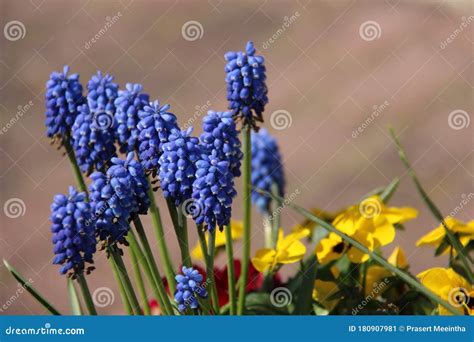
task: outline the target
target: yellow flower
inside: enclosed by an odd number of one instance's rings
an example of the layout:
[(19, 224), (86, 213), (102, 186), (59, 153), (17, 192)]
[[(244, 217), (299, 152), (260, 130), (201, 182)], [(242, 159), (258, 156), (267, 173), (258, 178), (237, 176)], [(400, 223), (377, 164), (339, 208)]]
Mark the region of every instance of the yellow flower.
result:
[(319, 280), (315, 280), (312, 295), (313, 299), (323, 305), (325, 309), (329, 310), (329, 311), (333, 310), (336, 305), (337, 305), (341, 298), (337, 298), (331, 299), (330, 298), (339, 291), (338, 287), (336, 283), (331, 281), (324, 281), (317, 279)]
[[(465, 314), (474, 315), (474, 305), (473, 301), (474, 297), (474, 287), (465, 279), (451, 268), (431, 268), (417, 275), (423, 285), (441, 298), (449, 303), (457, 309), (460, 314)], [(438, 310), (440, 315), (450, 315), (451, 313), (441, 305), (438, 305)]]
[[(367, 268), (366, 278), (365, 295), (368, 296), (375, 288), (379, 288), (381, 293), (385, 289), (380, 286), (385, 279), (393, 275), (390, 271), (383, 267), (378, 265), (374, 265)], [(391, 264), (399, 268), (404, 268), (408, 267), (408, 265), (404, 252), (400, 247), (396, 247), (391, 254), (388, 259)]]
[[(395, 224), (400, 224), (417, 217), (417, 213), (416, 209), (407, 207), (401, 208), (385, 206), (378, 196), (371, 196), (360, 203), (359, 205), (355, 205), (348, 208), (334, 219), (333, 226), (345, 234), (352, 237), (372, 251), (377, 248), (387, 245), (393, 241), (395, 237)], [(321, 240), (316, 249), (316, 253), (320, 262), (323, 263), (336, 259), (346, 252), (352, 262), (359, 263), (367, 261), (370, 257), (354, 247), (348, 245), (340, 238), (335, 234), (331, 234), (326, 238)]]
[(291, 233), (284, 238), (283, 228), (279, 228), (277, 243), (275, 249), (266, 248), (260, 249), (256, 252), (255, 257), (251, 259), (253, 265), (258, 271), (263, 273), (268, 270), (274, 270), (277, 265), (293, 263), (302, 259), (306, 252), (306, 247), (300, 240), (309, 235), (310, 231), (306, 229)]
[[(335, 213), (322, 210), (323, 209), (321, 209), (315, 208), (311, 209), (311, 213), (316, 216), (327, 222), (332, 222), (337, 215), (338, 215), (340, 211)], [(296, 231), (300, 229), (309, 229), (312, 234), (313, 229), (318, 225), (314, 221), (307, 219), (301, 223), (294, 226), (292, 230)]]
[[(243, 233), (243, 225), (241, 221), (232, 220), (230, 225), (231, 231), (232, 240), (236, 240), (241, 238)], [(217, 248), (225, 246), (226, 242), (226, 236), (224, 231), (216, 230), (216, 237), (215, 244)], [(204, 260), (201, 248), (199, 242), (193, 249), (191, 253), (193, 259), (200, 260)], [(206, 242), (208, 242), (208, 235), (206, 235)]]
[[(462, 222), (456, 219), (451, 217), (446, 217), (445, 221), (447, 225), (453, 233), (458, 234), (460, 241), (463, 246), (466, 246), (470, 241), (474, 241), (474, 220), (472, 220), (467, 223)], [(436, 248), (440, 246), (444, 239), (446, 235), (445, 229), (443, 225), (439, 225), (438, 227), (431, 231), (427, 234), (423, 236), (417, 241), (416, 245), (419, 246), (427, 245)], [(443, 254), (447, 254), (451, 252), (450, 250), (452, 247), (446, 248)], [(453, 253), (457, 253), (456, 252), (453, 248)]]

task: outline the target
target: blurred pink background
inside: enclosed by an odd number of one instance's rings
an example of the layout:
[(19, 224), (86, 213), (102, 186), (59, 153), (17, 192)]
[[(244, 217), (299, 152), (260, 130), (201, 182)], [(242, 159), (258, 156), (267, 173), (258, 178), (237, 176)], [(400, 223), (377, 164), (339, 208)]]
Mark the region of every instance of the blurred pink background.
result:
[[(303, 206), (334, 210), (356, 202), (369, 191), (400, 176), (401, 184), (390, 204), (397, 206), (413, 206), (421, 211), (418, 219), (406, 224), (406, 231), (398, 233), (395, 242), (386, 249), (386, 255), (398, 244), (405, 249), (413, 274), (435, 265), (446, 266), (446, 259), (434, 257), (433, 249), (415, 247), (415, 240), (439, 224), (425, 208), (404, 168), (388, 135), (388, 125), (394, 127), (426, 189), (446, 216), (460, 204), (463, 198), (473, 194), (473, 123), (469, 124), (473, 108), (473, 45), (474, 20), (471, 1), (100, 1), (24, 1), (2, 0), (0, 4), (2, 35), (0, 39), (0, 161), (0, 189), (2, 210), (0, 214), (0, 256), (7, 259), (62, 311), (69, 312), (65, 278), (58, 274), (58, 267), (51, 264), (52, 256), (48, 217), (53, 194), (65, 192), (74, 179), (67, 159), (44, 136), (44, 86), (51, 72), (69, 64), (73, 72), (80, 73), (83, 86), (96, 70), (112, 73), (121, 87), (127, 82), (142, 83), (150, 96), (170, 105), (182, 125), (192, 123), (199, 135), (201, 116), (209, 109), (222, 110), (226, 109), (223, 54), (227, 51), (244, 49), (247, 40), (253, 40), (259, 53), (266, 57), (270, 101), (266, 109), (264, 125), (278, 138), (285, 165), (288, 195), (299, 190), (294, 202)], [(98, 310), (105, 314), (123, 313), (117, 288), (103, 252), (96, 255), (96, 270), (88, 277), (91, 290), (108, 286), (115, 295), (114, 303)], [(0, 314), (41, 314), (46, 312), (27, 294), (22, 294)], [(0, 267), (0, 309), (19, 288), (2, 263)], [(177, 244), (164, 206), (165, 228), (175, 264), (180, 260)], [(262, 246), (262, 218), (254, 211), (253, 250)], [(287, 231), (302, 218), (287, 208), (283, 213), (283, 226)], [(468, 201), (455, 217), (466, 221), (473, 218), (474, 203)], [(4, 207), (10, 199), (20, 199), (20, 213), (11, 217)], [(241, 196), (234, 201), (234, 218), (241, 218)], [(191, 245), (197, 241), (194, 226), (189, 223)], [(150, 239), (154, 242), (149, 219), (144, 218)], [(17, 34), (4, 28), (16, 24)], [(294, 269), (285, 266), (283, 273), (288, 276)], [(216, 264), (223, 265), (225, 255), (220, 255)], [(165, 204), (158, 191), (159, 206)], [(242, 254), (237, 242), (234, 253)]]

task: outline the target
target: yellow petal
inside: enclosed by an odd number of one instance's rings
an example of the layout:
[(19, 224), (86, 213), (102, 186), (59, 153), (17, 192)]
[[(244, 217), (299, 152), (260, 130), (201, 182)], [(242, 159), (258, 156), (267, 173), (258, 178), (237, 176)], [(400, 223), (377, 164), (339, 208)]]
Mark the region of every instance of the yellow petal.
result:
[(375, 288), (379, 288), (382, 281), (386, 278), (391, 276), (391, 272), (384, 268), (385, 267), (377, 266), (372, 266), (368, 268), (366, 275), (366, 283), (365, 294), (366, 296), (370, 294)]
[(358, 221), (360, 220), (361, 216), (359, 211), (358, 206), (352, 206), (342, 213), (336, 217), (332, 224), (336, 228), (342, 232), (350, 236), (354, 234), (357, 229), (358, 225)]
[(400, 223), (400, 224), (416, 218), (418, 216), (418, 212), (416, 209), (409, 207), (387, 207), (383, 209), (382, 214), (390, 223), (395, 224)]
[(440, 226), (423, 236), (416, 242), (416, 246), (429, 245), (436, 247), (440, 244), (445, 236), (445, 231), (444, 227)]
[(409, 265), (408, 264), (405, 254), (402, 248), (398, 246), (393, 250), (393, 251), (389, 257), (388, 260), (391, 264), (400, 268), (405, 268)]
[(301, 242), (297, 240), (294, 240), (286, 249), (281, 251), (277, 251), (276, 263), (281, 264), (287, 264), (296, 262), (302, 259), (304, 256), (306, 252), (306, 246)]
[(337, 234), (331, 233), (328, 237), (321, 240), (318, 244), (315, 250), (315, 253), (320, 263), (326, 263), (331, 261), (337, 259), (342, 256), (345, 248), (341, 238)]
[(374, 239), (379, 246), (384, 246), (391, 243), (394, 240), (396, 232), (394, 226), (388, 220), (384, 219), (382, 220), (378, 220), (378, 224), (376, 225), (372, 235)]
[(255, 257), (251, 259), (251, 261), (253, 265), (258, 271), (262, 273), (272, 268), (274, 264), (276, 253), (275, 251), (271, 249), (263, 248), (264, 249), (259, 249), (256, 253)]
[(338, 299), (327, 300), (338, 291), (338, 287), (335, 282), (318, 280), (315, 281), (313, 291), (313, 299), (317, 301), (323, 305), (326, 309), (330, 311), (336, 306), (340, 299), (336, 298)]

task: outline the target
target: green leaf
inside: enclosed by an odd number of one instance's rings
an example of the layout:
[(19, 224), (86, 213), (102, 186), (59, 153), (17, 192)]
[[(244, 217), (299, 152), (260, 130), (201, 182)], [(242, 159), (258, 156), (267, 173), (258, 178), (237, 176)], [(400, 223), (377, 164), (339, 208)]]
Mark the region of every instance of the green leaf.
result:
[(83, 315), (83, 312), (80, 301), (73, 282), (69, 277), (67, 280), (67, 285), (69, 297), (72, 313), (74, 315)]
[(380, 195), (381, 200), (382, 200), (384, 204), (388, 203), (391, 198), (397, 189), (399, 184), (399, 179), (397, 178), (395, 178), (383, 191)]
[(445, 232), (451, 244), (455, 249), (459, 255), (462, 262), (466, 270), (466, 274), (470, 283), (474, 284), (474, 276), (472, 262), (469, 258), (457, 236), (451, 231), (446, 223), (443, 215), (428, 195), (422, 186), (411, 165), (407, 158), (406, 154), (395, 134), (394, 130), (390, 128), (390, 133), (396, 145), (401, 161), (405, 166), (417, 189), (423, 200), (432, 213), (441, 223), (445, 229)]
[(13, 276), (21, 285), (24, 288), (42, 305), (53, 315), (61, 315), (58, 310), (57, 310), (33, 287), (29, 281), (26, 281), (24, 277), (3, 258), (3, 263), (8, 270)]
[(311, 313), (312, 309), (312, 293), (314, 285), (314, 281), (316, 277), (317, 267), (317, 260), (314, 254), (308, 261), (309, 261), (306, 268), (302, 270), (302, 281), (301, 286), (298, 293), (294, 314), (301, 315), (307, 315)]

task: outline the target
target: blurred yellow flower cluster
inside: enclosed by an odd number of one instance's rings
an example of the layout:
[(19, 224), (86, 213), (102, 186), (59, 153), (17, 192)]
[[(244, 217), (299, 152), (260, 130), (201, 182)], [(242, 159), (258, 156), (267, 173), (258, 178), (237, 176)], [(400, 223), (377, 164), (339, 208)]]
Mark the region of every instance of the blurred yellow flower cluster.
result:
[[(441, 298), (446, 301), (458, 310), (460, 314), (465, 314), (474, 315), (474, 288), (467, 280), (457, 273), (451, 268), (431, 268), (417, 275), (423, 285)], [(440, 315), (450, 315), (451, 313), (444, 307), (442, 305), (438, 305), (438, 310)]]
[[(382, 201), (379, 196), (375, 195), (363, 200), (360, 204), (349, 207), (337, 216), (331, 224), (340, 231), (356, 240), (372, 251), (380, 247), (387, 245), (393, 241), (395, 237), (395, 225), (404, 223), (417, 217), (418, 213), (416, 209), (408, 207), (387, 207)], [(342, 238), (334, 233), (330, 233), (327, 237), (321, 240), (317, 246), (315, 251), (319, 262), (324, 263), (337, 259), (346, 252), (351, 262), (356, 263), (361, 263), (367, 261), (369, 256), (358, 249), (344, 242)]]

